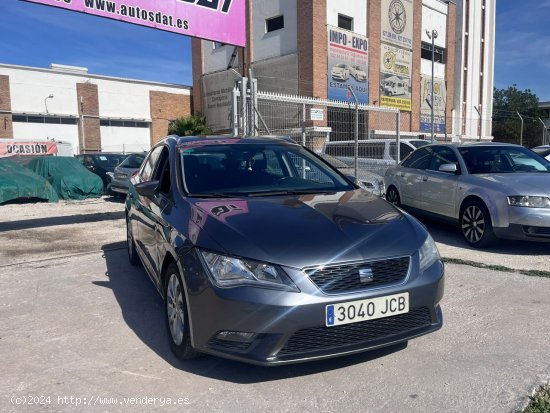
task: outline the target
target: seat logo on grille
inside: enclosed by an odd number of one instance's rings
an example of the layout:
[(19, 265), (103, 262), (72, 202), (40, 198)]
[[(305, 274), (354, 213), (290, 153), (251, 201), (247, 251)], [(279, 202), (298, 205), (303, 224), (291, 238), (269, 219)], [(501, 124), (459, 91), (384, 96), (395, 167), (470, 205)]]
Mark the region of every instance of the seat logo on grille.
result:
[(365, 283), (372, 282), (374, 277), (374, 276), (373, 272), (371, 268), (362, 268), (364, 269), (359, 269), (359, 278), (361, 283)]

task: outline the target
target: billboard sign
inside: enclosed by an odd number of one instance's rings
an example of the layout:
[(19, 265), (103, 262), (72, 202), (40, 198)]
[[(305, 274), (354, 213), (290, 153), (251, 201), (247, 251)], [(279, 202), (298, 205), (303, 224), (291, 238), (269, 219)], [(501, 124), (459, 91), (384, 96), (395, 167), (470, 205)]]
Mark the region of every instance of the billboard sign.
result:
[(408, 50), (398, 48), (385, 44), (381, 44), (381, 56), (380, 63), (381, 67), (380, 80), (380, 106), (389, 107), (399, 109), (403, 111), (411, 111), (411, 80), (412, 58), (412, 52)]
[(56, 142), (50, 141), (35, 142), (27, 141), (8, 141), (0, 141), (0, 157), (11, 156), (49, 155), (53, 155), (57, 154), (58, 150)]
[(236, 81), (242, 77), (235, 70), (230, 69), (225, 71), (204, 75), (202, 78), (203, 86), (203, 114), (205, 115), (208, 126), (215, 132), (228, 131), (231, 127), (232, 92), (235, 86)]
[(348, 96), (347, 87), (350, 86), (354, 92), (360, 104), (368, 104), (368, 39), (364, 36), (339, 28), (328, 26), (328, 99), (344, 101), (349, 100)]
[(413, 0), (382, 0), (381, 11), (381, 40), (385, 42), (409, 49), (413, 48)]
[[(446, 90), (445, 81), (442, 79), (434, 78), (434, 99), (433, 103), (434, 109), (434, 133), (444, 133), (446, 128), (445, 116), (446, 102)], [(431, 132), (431, 110), (430, 106), (431, 102), (431, 76), (422, 75), (421, 80), (421, 107), (420, 130), (426, 132)]]
[(246, 41), (245, 30), (245, 0), (100, 0), (26, 0), (26, 1), (70, 10), (149, 27), (181, 34), (233, 45), (244, 46)]

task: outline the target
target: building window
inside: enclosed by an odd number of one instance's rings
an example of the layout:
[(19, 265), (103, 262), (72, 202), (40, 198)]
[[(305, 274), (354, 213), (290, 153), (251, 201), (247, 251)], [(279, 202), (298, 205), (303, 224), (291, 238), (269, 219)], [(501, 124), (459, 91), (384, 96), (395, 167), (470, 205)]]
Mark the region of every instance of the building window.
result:
[(345, 15), (339, 14), (338, 15), (338, 27), (344, 29), (351, 31), (353, 31), (353, 18)]
[(45, 124), (43, 123), (52, 124), (60, 124), (75, 125), (78, 123), (78, 119), (75, 117), (68, 117), (50, 116), (28, 115), (12, 115), (12, 121), (22, 123), (36, 123)]
[(149, 122), (131, 120), (117, 119), (100, 119), (100, 126), (121, 127), (144, 128), (149, 128)]
[(284, 28), (284, 17), (285, 16), (281, 15), (276, 17), (266, 19), (266, 33), (269, 33), (274, 31), (279, 30)]
[[(421, 47), (421, 58), (432, 61), (432, 47), (431, 43), (422, 42)], [(445, 63), (445, 49), (437, 46), (434, 46), (434, 61), (437, 63)]]

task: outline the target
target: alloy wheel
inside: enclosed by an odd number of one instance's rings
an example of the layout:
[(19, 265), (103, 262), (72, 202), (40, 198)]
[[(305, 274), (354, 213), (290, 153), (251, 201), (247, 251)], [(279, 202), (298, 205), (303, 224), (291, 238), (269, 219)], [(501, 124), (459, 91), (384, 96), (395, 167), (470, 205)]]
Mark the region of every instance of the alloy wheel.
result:
[(388, 190), (388, 192), (386, 198), (387, 201), (395, 205), (399, 205), (399, 196), (396, 190), (392, 188)]
[(486, 224), (484, 215), (482, 210), (476, 205), (469, 205), (465, 210), (463, 214), (462, 223), (462, 229), (463, 233), (467, 240), (473, 244), (478, 243), (482, 238), (485, 232)]
[(184, 311), (183, 306), (184, 307), (181, 284), (176, 274), (171, 274), (168, 281), (166, 302), (168, 322), (173, 342), (177, 345), (182, 344), (185, 325)]

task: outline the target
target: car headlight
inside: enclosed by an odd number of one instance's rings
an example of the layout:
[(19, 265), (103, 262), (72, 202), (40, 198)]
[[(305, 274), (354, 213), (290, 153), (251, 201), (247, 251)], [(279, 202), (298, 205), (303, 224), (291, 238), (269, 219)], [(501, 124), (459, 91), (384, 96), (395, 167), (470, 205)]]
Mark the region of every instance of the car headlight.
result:
[(251, 286), (278, 289), (288, 291), (300, 292), (297, 287), (283, 271), (272, 265), (257, 261), (223, 255), (203, 250), (199, 250), (216, 285), (223, 288), (237, 287), (247, 285)]
[(525, 196), (518, 195), (514, 196), (508, 196), (508, 204), (511, 206), (527, 207), (538, 208), (550, 208), (550, 198), (541, 196)]
[(428, 269), (433, 263), (441, 259), (436, 245), (432, 237), (428, 233), (428, 237), (422, 246), (419, 251), (419, 265), (421, 273)]

